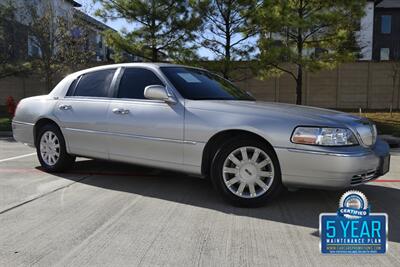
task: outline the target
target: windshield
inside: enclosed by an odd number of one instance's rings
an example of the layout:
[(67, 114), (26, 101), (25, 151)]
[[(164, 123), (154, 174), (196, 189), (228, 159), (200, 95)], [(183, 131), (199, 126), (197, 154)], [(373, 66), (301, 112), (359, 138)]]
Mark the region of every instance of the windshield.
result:
[(234, 85), (229, 81), (207, 71), (192, 68), (182, 67), (161, 67), (162, 71), (169, 80), (184, 98), (192, 100), (240, 100), (255, 101), (255, 99), (247, 93)]

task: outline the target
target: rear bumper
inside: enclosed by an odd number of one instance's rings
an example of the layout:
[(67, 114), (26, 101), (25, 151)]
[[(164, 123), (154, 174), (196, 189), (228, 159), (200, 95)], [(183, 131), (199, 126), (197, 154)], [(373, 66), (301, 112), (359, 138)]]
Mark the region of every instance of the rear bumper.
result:
[(280, 148), (276, 150), (281, 165), (282, 175), (282, 181), (286, 186), (291, 187), (317, 188), (332, 189), (338, 189), (356, 186), (375, 179), (383, 175), (384, 173), (381, 167), (382, 158), (390, 156), (389, 146), (385, 142), (378, 139), (373, 148), (353, 147), (347, 150), (343, 149), (336, 151), (329, 149), (329, 151)]
[(33, 123), (29, 123), (16, 121), (12, 121), (12, 126), (13, 136), (16, 141), (27, 144), (27, 145), (34, 146), (34, 142), (33, 131), (34, 125)]

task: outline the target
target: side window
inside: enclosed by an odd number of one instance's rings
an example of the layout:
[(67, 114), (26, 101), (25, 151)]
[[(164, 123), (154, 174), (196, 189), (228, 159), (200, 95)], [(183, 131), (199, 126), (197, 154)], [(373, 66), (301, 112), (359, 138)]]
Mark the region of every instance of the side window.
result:
[(73, 95), (76, 85), (79, 80), (79, 77), (77, 78), (73, 81), (69, 87), (69, 88), (67, 92), (67, 96), (69, 96)]
[(120, 81), (118, 93), (118, 98), (144, 99), (145, 99), (144, 94), (144, 90), (146, 86), (153, 85), (163, 85), (159, 78), (151, 71), (146, 69), (138, 68), (126, 68)]
[(109, 69), (107, 70), (102, 70), (89, 73), (82, 76), (79, 81), (74, 91), (73, 96), (79, 96), (100, 97), (108, 97), (108, 93), (112, 80), (113, 76), (115, 72), (115, 69)]

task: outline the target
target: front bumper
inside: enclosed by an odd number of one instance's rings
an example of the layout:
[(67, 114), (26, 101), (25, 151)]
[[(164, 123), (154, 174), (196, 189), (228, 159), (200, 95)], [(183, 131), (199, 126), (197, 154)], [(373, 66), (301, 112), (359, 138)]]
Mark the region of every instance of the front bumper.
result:
[[(388, 165), (390, 160), (390, 149), (386, 142), (378, 139), (376, 143), (372, 148), (364, 148), (360, 146), (348, 148), (340, 148), (335, 151), (332, 148), (326, 151), (321, 150), (311, 150), (299, 148), (278, 148), (276, 151), (281, 167), (283, 184), (288, 187), (316, 188), (333, 189), (338, 189), (356, 186), (375, 179), (386, 173), (388, 169), (383, 167), (384, 163)], [(386, 158), (386, 162), (382, 161)]]

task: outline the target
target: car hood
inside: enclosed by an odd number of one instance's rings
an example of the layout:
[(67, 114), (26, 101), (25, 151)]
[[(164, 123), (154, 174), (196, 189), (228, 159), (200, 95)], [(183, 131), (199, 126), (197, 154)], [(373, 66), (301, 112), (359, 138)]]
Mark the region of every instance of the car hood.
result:
[(186, 107), (189, 109), (200, 109), (221, 112), (225, 112), (233, 114), (246, 114), (256, 116), (277, 116), (295, 119), (300, 123), (314, 123), (320, 125), (324, 125), (328, 126), (333, 125), (343, 125), (341, 124), (352, 125), (357, 124), (364, 120), (357, 116), (342, 112), (326, 109), (314, 107), (290, 104), (269, 102), (253, 101), (239, 101), (217, 100), (191, 100), (186, 103)]

